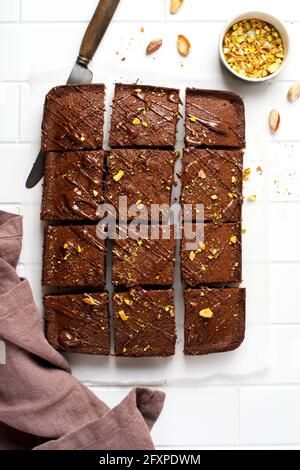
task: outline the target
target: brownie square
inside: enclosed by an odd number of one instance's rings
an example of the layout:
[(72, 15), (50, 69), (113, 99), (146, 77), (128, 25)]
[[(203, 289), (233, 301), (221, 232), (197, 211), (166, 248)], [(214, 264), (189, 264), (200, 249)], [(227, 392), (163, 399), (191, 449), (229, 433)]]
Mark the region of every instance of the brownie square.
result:
[(125, 286), (129, 287), (136, 286), (171, 286), (173, 283), (174, 273), (176, 242), (174, 235), (174, 227), (153, 225), (153, 230), (156, 230), (155, 239), (151, 239), (151, 229), (148, 225), (144, 227), (148, 232), (148, 239), (138, 237), (134, 240), (131, 235), (124, 239), (118, 233), (116, 238), (113, 242), (112, 255), (112, 283), (116, 286)]
[(66, 85), (53, 88), (47, 95), (45, 100), (43, 121), (42, 126), (42, 149), (47, 152), (50, 151), (69, 150), (92, 149), (98, 149), (102, 147), (103, 139), (104, 106), (105, 88), (103, 84), (90, 84), (86, 85)]
[(113, 306), (114, 314), (113, 321), (114, 325), (115, 353), (118, 356), (132, 356), (130, 357), (152, 356), (167, 357), (175, 354), (176, 335), (175, 324), (175, 318), (174, 297), (173, 290), (164, 290), (148, 291), (131, 289), (131, 291), (126, 293), (118, 293), (113, 295)]
[(182, 194), (181, 198), (182, 204), (191, 204), (193, 207), (193, 214), (192, 221), (200, 220), (200, 215), (196, 214), (196, 204), (203, 204), (204, 208), (204, 220), (209, 221), (215, 220), (228, 222), (241, 221), (242, 195), (243, 167), (243, 155), (242, 151), (226, 150), (196, 149), (190, 148), (184, 150), (182, 176)]
[(56, 349), (60, 351), (98, 355), (110, 355), (110, 335), (109, 322), (108, 299), (107, 293), (93, 293), (91, 294), (51, 295), (47, 295), (44, 299), (46, 330), (46, 337), (49, 343)]
[[(197, 247), (191, 250), (187, 249), (186, 242), (192, 241), (187, 239), (187, 234), (186, 230), (192, 229), (195, 234), (196, 224), (186, 224), (183, 235), (181, 246), (181, 265), (182, 279), (185, 284), (189, 286), (196, 286), (201, 284), (241, 282), (241, 266), (242, 262), (241, 253), (241, 228), (240, 223), (229, 223), (216, 225), (213, 223), (204, 223), (204, 242), (200, 241), (197, 243)], [(196, 241), (193, 238), (192, 242)]]
[(186, 103), (185, 142), (187, 146), (224, 147), (241, 148), (245, 146), (245, 117), (244, 104), (242, 98), (233, 92), (209, 90), (191, 89), (186, 89)]
[(45, 235), (43, 265), (43, 286), (84, 286), (103, 287), (105, 283), (105, 247), (104, 240), (99, 239), (96, 233), (96, 226), (48, 226), (45, 230)]
[(46, 154), (45, 163), (45, 170), (41, 216), (41, 220), (52, 221), (93, 220), (97, 220), (96, 210), (103, 200), (103, 185), (104, 151), (79, 151), (77, 152), (51, 152)]
[(180, 100), (179, 95), (179, 90), (166, 88), (149, 86), (116, 84), (113, 105), (109, 145), (113, 147), (174, 147), (176, 138), (176, 130)]
[[(151, 218), (151, 204), (165, 204), (170, 207), (171, 203), (171, 193), (174, 180), (174, 168), (175, 154), (171, 151), (157, 150), (117, 149), (110, 152), (108, 159), (108, 169), (106, 201), (114, 206), (119, 217), (125, 217), (125, 210), (118, 210), (120, 196), (126, 196), (128, 208), (135, 204), (137, 209), (147, 209), (149, 218)], [(128, 214), (128, 219), (130, 220), (139, 214)], [(155, 220), (159, 217), (153, 217)]]
[(215, 288), (211, 289), (204, 287), (200, 289), (193, 289), (185, 290), (185, 315), (184, 334), (185, 338), (184, 347), (184, 354), (189, 355), (201, 355), (213, 353), (229, 351), (238, 348), (244, 339), (245, 331), (245, 289), (239, 288)]

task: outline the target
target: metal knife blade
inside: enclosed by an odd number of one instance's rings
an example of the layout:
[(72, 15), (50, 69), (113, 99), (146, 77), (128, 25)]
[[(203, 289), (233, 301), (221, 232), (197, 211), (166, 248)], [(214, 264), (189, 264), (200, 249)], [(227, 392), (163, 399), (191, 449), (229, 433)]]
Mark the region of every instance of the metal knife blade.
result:
[[(79, 55), (66, 84), (88, 84), (92, 82), (93, 76), (92, 72), (88, 67), (89, 62), (93, 57), (106, 31), (119, 4), (120, 0), (100, 0), (93, 16), (88, 26), (82, 41)], [(44, 172), (44, 154), (41, 149), (38, 155), (26, 182), (26, 188), (31, 189), (43, 178)]]

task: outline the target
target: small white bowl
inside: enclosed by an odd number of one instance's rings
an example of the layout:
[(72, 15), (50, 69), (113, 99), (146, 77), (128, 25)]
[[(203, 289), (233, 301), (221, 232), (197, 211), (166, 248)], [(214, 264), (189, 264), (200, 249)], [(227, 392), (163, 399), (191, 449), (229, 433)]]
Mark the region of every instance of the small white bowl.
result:
[[(255, 11), (244, 13), (234, 18), (227, 22), (220, 35), (219, 42), (219, 54), (221, 62), (227, 70), (240, 79), (245, 81), (252, 82), (261, 82), (269, 80), (273, 78), (279, 74), (285, 67), (287, 63), (289, 51), (289, 36), (287, 31), (283, 23), (273, 16), (266, 13)], [(280, 66), (276, 72), (265, 77), (259, 78), (252, 78), (245, 76), (241, 75), (232, 69), (227, 62), (224, 55), (223, 50), (223, 43), (224, 37), (228, 30), (236, 23), (242, 20), (247, 19), (251, 19), (255, 18), (269, 23), (276, 28), (282, 40), (285, 56)]]

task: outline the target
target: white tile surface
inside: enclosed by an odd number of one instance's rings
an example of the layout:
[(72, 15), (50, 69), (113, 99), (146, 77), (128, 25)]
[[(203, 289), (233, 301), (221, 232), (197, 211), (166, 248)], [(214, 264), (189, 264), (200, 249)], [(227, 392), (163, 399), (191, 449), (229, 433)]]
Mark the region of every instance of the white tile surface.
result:
[(265, 445), (278, 444), (300, 444), (300, 427), (299, 429), (300, 414), (299, 399), (300, 387), (274, 387), (268, 387), (246, 388), (241, 390), (240, 395), (240, 443), (244, 445), (267, 444)]
[(286, 263), (273, 263), (270, 267), (270, 284), (272, 287), (270, 298), (270, 303), (271, 321), (275, 323), (300, 323), (299, 293), (300, 263), (294, 263), (290, 264)]
[(291, 204), (279, 203), (270, 203), (270, 235), (271, 233), (270, 242), (270, 259), (273, 261), (300, 261), (300, 246), (299, 242), (300, 232), (300, 228), (298, 216), (300, 208), (300, 202), (290, 203)]
[(1, 0), (0, 5), (0, 22), (11, 22), (18, 21), (19, 19), (19, 9), (20, 1), (18, 0)]
[[(98, 3), (98, 0), (84, 0), (84, 9), (82, 0), (53, 0), (49, 2), (33, 0), (22, 0), (22, 21), (75, 21), (88, 21), (91, 17)], [(133, 0), (122, 0), (114, 17), (114, 21), (138, 21), (142, 20), (146, 21), (163, 20), (164, 8), (163, 0), (140, 0), (137, 2)]]
[[(263, 304), (264, 290), (268, 288), (271, 315), (269, 367), (264, 371), (244, 377), (216, 377), (196, 385), (192, 382), (183, 387), (163, 387), (167, 394), (166, 406), (152, 434), (158, 447), (179, 448), (199, 448), (205, 446), (232, 448), (239, 442), (242, 447), (300, 448), (299, 424), (300, 414), (299, 396), (300, 388), (300, 316), (298, 293), (300, 266), (299, 232), (300, 192), (299, 102), (291, 104), (286, 101), (286, 93), (292, 81), (299, 80), (300, 74), (298, 47), (300, 40), (300, 9), (297, 1), (244, 0), (242, 7), (239, 0), (205, 4), (197, 0), (186, 0), (180, 13), (171, 17), (168, 13), (169, 0), (121, 0), (121, 6), (92, 63), (95, 81), (100, 81), (104, 70), (122, 67), (124, 80), (128, 79), (131, 70), (134, 79), (140, 78), (146, 82), (148, 77), (159, 76), (160, 72), (181, 77), (188, 83), (190, 79), (198, 79), (199, 86), (235, 89), (245, 97), (247, 112), (247, 134), (248, 146), (244, 164), (252, 169), (250, 181), (245, 184), (245, 194), (257, 194), (258, 202), (253, 208), (244, 241), (246, 247), (256, 253), (258, 262), (271, 260), (267, 274), (256, 265), (244, 267), (255, 280), (257, 299), (255, 323), (265, 320)], [(38, 148), (44, 94), (59, 76), (61, 83), (65, 80), (76, 57), (87, 22), (97, 4), (97, 0), (77, 0), (0, 0), (0, 53), (3, 65), (0, 69), (0, 160), (7, 163), (0, 168), (0, 209), (23, 214), (25, 235), (19, 270), (34, 285), (34, 295), (39, 307), (41, 303), (40, 275), (41, 271), (41, 252), (32, 248), (33, 233), (38, 247), (42, 236), (39, 217), (41, 185), (30, 191), (25, 191), (24, 182)], [(224, 21), (237, 12), (256, 9), (272, 13), (286, 21), (292, 44), (289, 64), (279, 78), (265, 85), (250, 86), (231, 78), (222, 72), (216, 52), (217, 40)], [(260, 205), (271, 200), (269, 214), (270, 236), (261, 237), (260, 243), (252, 247), (251, 242), (261, 223)], [(124, 397), (129, 389), (108, 387), (95, 390), (99, 396), (113, 406)], [(187, 34), (192, 44), (192, 52), (186, 60), (179, 57), (176, 50), (176, 38), (179, 33)], [(270, 108), (278, 107), (281, 114), (281, 128), (274, 137), (268, 133), (267, 118)], [(165, 43), (155, 56), (145, 57), (145, 46), (154, 37), (161, 37)], [(255, 170), (260, 165), (264, 173), (262, 178)], [(30, 140), (36, 141), (35, 147), (24, 143)], [(268, 183), (263, 186), (260, 177)]]
[(1, 118), (0, 133), (0, 142), (17, 142), (19, 138), (19, 89), (18, 85), (12, 85), (0, 83), (0, 114)]
[[(237, 388), (219, 387), (220, 388), (194, 387), (195, 389), (183, 388), (179, 394), (177, 388), (169, 387), (168, 389), (162, 388), (161, 390), (167, 393), (165, 405), (160, 418), (153, 428), (152, 435), (155, 443), (164, 446), (187, 447), (200, 445), (236, 445), (238, 438), (238, 416), (237, 412), (238, 396)], [(125, 388), (118, 390), (114, 389), (92, 388), (93, 392), (112, 407), (116, 406), (128, 393), (129, 389)], [(221, 415), (223, 419), (219, 419)]]

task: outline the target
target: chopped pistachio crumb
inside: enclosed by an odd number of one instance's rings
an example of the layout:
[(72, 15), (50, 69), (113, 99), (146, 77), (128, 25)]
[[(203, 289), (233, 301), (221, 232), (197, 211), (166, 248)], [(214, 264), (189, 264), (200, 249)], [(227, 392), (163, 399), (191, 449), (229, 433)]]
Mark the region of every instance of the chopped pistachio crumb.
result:
[(216, 199), (217, 201), (218, 197), (217, 195), (213, 195), (212, 194), (211, 199), (215, 201)]
[(81, 253), (82, 251), (82, 249), (80, 245), (78, 245), (77, 248), (78, 253)]
[(98, 192), (97, 190), (93, 190), (93, 196), (96, 197), (97, 197), (99, 193)]
[(81, 135), (80, 139), (83, 143), (85, 140), (85, 136), (83, 135)]
[(234, 235), (230, 237), (230, 243), (232, 244), (236, 244), (237, 242), (237, 237)]
[(82, 299), (84, 303), (88, 304), (89, 305), (95, 305), (95, 301), (92, 297), (88, 296), (89, 297), (85, 297)]
[(143, 120), (142, 122), (142, 126), (144, 127), (148, 127), (149, 125), (147, 121)]
[(191, 251), (189, 254), (189, 259), (193, 262), (195, 258), (195, 256), (196, 256), (194, 251)]
[(118, 313), (119, 318), (123, 321), (127, 321), (129, 317), (126, 314), (124, 310), (120, 310)]
[(114, 181), (118, 182), (118, 180), (119, 182), (124, 175), (124, 172), (121, 170), (119, 170), (117, 174), (113, 176)]
[(213, 314), (213, 312), (210, 308), (206, 308), (201, 310), (200, 310), (199, 314), (201, 317), (209, 319), (212, 318)]
[(63, 248), (66, 249), (67, 249), (69, 245), (67, 244), (69, 243), (64, 243)]
[(133, 125), (137, 126), (141, 124), (141, 122), (139, 118), (134, 118), (132, 122)]
[(249, 195), (248, 197), (248, 201), (255, 202), (256, 200), (256, 195), (252, 194), (254, 195)]
[(195, 123), (196, 121), (197, 123), (197, 117), (196, 117), (192, 115), (191, 114), (189, 118), (190, 120), (190, 121)]
[(246, 228), (242, 228), (242, 232), (244, 235), (247, 231), (247, 229)]
[(143, 243), (143, 241), (142, 240), (138, 240), (137, 243), (140, 247)]

